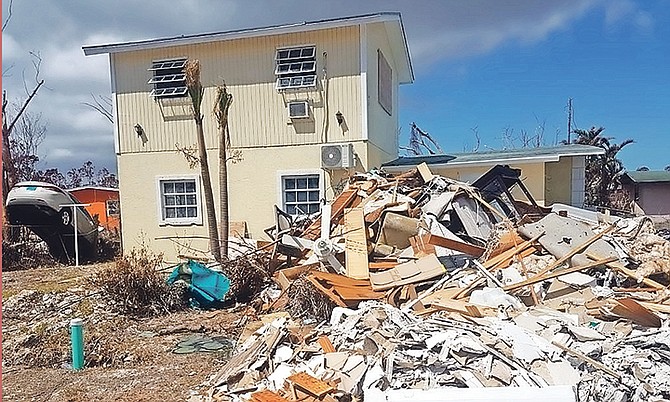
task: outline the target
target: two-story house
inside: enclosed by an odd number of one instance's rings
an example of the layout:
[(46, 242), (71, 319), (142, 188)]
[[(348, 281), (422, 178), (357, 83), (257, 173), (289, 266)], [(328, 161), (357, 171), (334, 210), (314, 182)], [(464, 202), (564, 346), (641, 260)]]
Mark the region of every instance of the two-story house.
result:
[[(216, 86), (225, 82), (233, 98), (229, 119), (231, 146), (242, 155), (236, 163), (229, 162), (230, 221), (246, 221), (251, 237), (262, 238), (264, 229), (274, 223), (273, 203), (292, 215), (317, 212), (322, 198), (329, 199), (340, 181), (354, 171), (365, 171), (397, 157), (398, 107), (398, 85), (414, 82), (412, 67), (400, 13), (379, 13), (366, 15), (277, 26), (90, 46), (83, 47), (85, 55), (109, 54), (114, 115), (114, 134), (120, 184), (122, 239), (125, 251), (144, 243), (171, 260), (186, 246), (207, 251), (205, 215), (199, 169), (192, 169), (179, 149), (196, 145), (196, 133), (185, 83), (184, 65), (190, 59), (200, 60), (204, 96), (202, 107), (210, 170), (218, 173), (218, 131), (213, 109)], [(214, 195), (218, 195), (218, 181), (213, 179)], [(180, 246), (169, 238), (182, 237)]]

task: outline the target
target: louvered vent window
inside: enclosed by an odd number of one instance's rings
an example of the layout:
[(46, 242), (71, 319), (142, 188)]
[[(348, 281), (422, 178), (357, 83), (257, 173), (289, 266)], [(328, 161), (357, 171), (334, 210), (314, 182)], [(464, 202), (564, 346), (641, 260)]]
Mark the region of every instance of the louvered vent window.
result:
[(183, 97), (187, 94), (186, 79), (184, 69), (187, 59), (184, 57), (179, 59), (163, 60), (154, 61), (149, 69), (153, 74), (152, 78), (147, 82), (154, 87), (151, 92), (151, 96), (158, 99)]
[(277, 50), (275, 72), (276, 78), (276, 88), (279, 90), (305, 88), (316, 87), (316, 46), (304, 46), (300, 47), (282, 48)]

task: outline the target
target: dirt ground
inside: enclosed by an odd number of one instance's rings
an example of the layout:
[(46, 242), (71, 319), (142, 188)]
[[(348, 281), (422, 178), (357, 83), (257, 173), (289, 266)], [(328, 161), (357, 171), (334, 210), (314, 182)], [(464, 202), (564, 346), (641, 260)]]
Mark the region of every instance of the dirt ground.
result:
[[(112, 313), (98, 299), (85, 278), (114, 263), (108, 263), (79, 267), (55, 267), (2, 273), (2, 294), (3, 306), (2, 329), (2, 401), (185, 401), (191, 393), (207, 389), (201, 385), (229, 359), (230, 350), (176, 354), (172, 352), (178, 342), (193, 334), (222, 337), (235, 342), (247, 321), (253, 317), (253, 311), (247, 308), (220, 310), (189, 310), (158, 317), (138, 319)], [(76, 316), (85, 316), (86, 368), (77, 373), (69, 368), (70, 361), (68, 322)]]

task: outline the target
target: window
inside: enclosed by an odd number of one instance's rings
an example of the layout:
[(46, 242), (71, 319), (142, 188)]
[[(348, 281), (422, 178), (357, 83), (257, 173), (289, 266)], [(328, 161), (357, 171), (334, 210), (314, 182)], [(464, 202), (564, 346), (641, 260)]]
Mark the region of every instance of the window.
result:
[(277, 90), (316, 87), (316, 46), (305, 46), (303, 47), (283, 48), (277, 50), (275, 59), (276, 63), (274, 72), (277, 78), (276, 83)]
[(200, 198), (200, 193), (197, 178), (193, 177), (191, 178), (177, 178), (159, 179), (158, 183), (160, 200), (160, 222), (164, 224), (198, 224), (202, 223), (202, 218)]
[(393, 94), (392, 89), (392, 70), (380, 49), (378, 52), (378, 101), (382, 108), (390, 115), (392, 115)]
[(179, 59), (165, 60), (160, 60), (152, 62), (152, 66), (148, 70), (153, 72), (153, 77), (147, 82), (154, 87), (150, 93), (155, 99), (183, 97), (187, 94), (186, 79), (184, 69), (187, 59), (182, 57)]
[(282, 182), (283, 210), (289, 214), (294, 215), (312, 214), (320, 211), (320, 177), (317, 173), (313, 175), (302, 175), (282, 176)]
[(119, 200), (109, 199), (110, 200), (106, 200), (106, 213), (108, 217), (111, 216), (118, 216), (120, 213), (120, 205)]

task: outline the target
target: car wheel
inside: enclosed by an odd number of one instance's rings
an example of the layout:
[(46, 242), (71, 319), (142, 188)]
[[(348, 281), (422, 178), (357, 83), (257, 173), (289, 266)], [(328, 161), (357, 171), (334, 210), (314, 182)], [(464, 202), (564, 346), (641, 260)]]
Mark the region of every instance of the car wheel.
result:
[(63, 209), (65, 210), (62, 210), (60, 215), (61, 217), (61, 222), (64, 226), (68, 226), (70, 224), (71, 218), (71, 212), (67, 209)]

